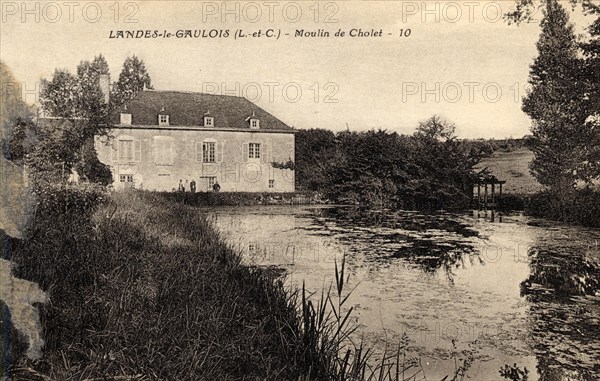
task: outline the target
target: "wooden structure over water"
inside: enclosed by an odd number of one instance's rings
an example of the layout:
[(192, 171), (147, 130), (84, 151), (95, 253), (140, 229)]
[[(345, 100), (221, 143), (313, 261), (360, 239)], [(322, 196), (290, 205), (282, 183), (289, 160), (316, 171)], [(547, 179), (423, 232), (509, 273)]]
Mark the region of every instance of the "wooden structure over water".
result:
[[(493, 174), (479, 178), (477, 181), (473, 183), (473, 189), (472, 196), (475, 197), (475, 187), (476, 189), (477, 206), (480, 211), (481, 210), (495, 209), (502, 197), (502, 193), (503, 185), (507, 182), (504, 180), (498, 180)], [(499, 190), (498, 194), (496, 194), (496, 190)]]

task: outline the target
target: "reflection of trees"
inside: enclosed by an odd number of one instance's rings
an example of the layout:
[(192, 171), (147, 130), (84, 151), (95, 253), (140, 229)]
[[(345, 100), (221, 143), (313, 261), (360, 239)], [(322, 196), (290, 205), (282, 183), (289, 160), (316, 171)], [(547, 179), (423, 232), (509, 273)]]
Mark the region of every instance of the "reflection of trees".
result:
[(540, 242), (529, 250), (531, 273), (529, 277), (521, 283), (521, 293), (530, 303), (529, 313), (533, 327), (531, 338), (534, 350), (538, 359), (538, 372), (542, 381), (551, 380), (595, 380), (600, 370), (600, 305), (597, 293), (600, 289), (600, 269), (598, 263), (594, 261), (584, 249), (584, 242), (569, 245), (550, 241)]
[(336, 208), (332, 209), (321, 209), (316, 216), (320, 217), (316, 222), (319, 226), (318, 230), (328, 228), (327, 224), (333, 221), (336, 227), (343, 230), (337, 231), (336, 239), (342, 242), (346, 242), (352, 250), (364, 243), (368, 243), (370, 248), (374, 247), (378, 249), (368, 259), (376, 262), (387, 261), (396, 258), (400, 258), (418, 266), (427, 273), (434, 273), (439, 270), (443, 270), (448, 277), (453, 282), (454, 270), (464, 266), (468, 260), (469, 264), (483, 263), (480, 253), (468, 238), (477, 237), (478, 233), (467, 224), (454, 219), (448, 215), (417, 214), (417, 213), (366, 210), (358, 208)]

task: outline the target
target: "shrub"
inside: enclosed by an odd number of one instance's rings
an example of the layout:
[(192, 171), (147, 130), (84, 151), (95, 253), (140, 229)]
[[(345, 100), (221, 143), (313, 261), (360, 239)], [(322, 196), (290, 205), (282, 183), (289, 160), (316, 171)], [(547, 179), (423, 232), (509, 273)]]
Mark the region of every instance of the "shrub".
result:
[(571, 223), (575, 223), (593, 227), (600, 227), (600, 192), (589, 189), (582, 189), (559, 193), (546, 190), (531, 196), (528, 204), (526, 210), (529, 214), (540, 217)]

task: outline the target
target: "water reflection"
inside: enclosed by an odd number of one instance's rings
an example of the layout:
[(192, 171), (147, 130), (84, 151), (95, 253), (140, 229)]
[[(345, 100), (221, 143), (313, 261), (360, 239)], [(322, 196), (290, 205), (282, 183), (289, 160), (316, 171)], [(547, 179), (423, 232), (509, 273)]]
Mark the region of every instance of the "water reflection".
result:
[(412, 349), (422, 360), (429, 380), (437, 380), (454, 371), (452, 339), (462, 348), (475, 351), (477, 360), (469, 375), (474, 380), (500, 379), (498, 370), (505, 364), (517, 364), (530, 370), (529, 380), (594, 380), (600, 372), (600, 274), (599, 231), (553, 224), (516, 215), (494, 215), (423, 214), (412, 212), (372, 211), (353, 208), (260, 207), (235, 209), (211, 210), (210, 214), (231, 243), (240, 248), (249, 263), (264, 266), (279, 266), (287, 270), (290, 285), (301, 286), (304, 282), (308, 289), (318, 292), (333, 280), (334, 259), (346, 255), (351, 288), (356, 286), (355, 292), (349, 299), (360, 327), (360, 335), (371, 346), (393, 349), (404, 332), (415, 340)]
[(597, 245), (587, 237), (581, 237), (572, 233), (567, 236), (558, 234), (542, 238), (529, 250), (531, 273), (529, 277), (521, 283), (521, 293), (530, 303), (529, 311), (532, 328), (532, 346), (538, 357), (538, 370), (541, 380), (583, 380), (587, 381), (596, 380), (600, 372), (600, 280), (599, 251)]
[(485, 265), (478, 242), (470, 238), (481, 238), (478, 232), (467, 223), (443, 214), (435, 215), (424, 215), (409, 212), (375, 211), (356, 208), (319, 209), (319, 229), (325, 229), (333, 224), (344, 231), (335, 237), (342, 242), (351, 243), (351, 252), (363, 249), (360, 244), (366, 242), (378, 248), (366, 259), (370, 262), (386, 263), (391, 260), (401, 259), (415, 265), (428, 274), (434, 274), (442, 270), (450, 282), (454, 282), (455, 270), (476, 264)]

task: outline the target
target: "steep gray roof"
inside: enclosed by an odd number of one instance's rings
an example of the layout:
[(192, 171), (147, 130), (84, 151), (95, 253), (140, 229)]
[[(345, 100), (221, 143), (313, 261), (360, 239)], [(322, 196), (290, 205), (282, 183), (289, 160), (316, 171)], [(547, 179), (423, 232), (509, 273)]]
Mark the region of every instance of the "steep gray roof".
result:
[(126, 104), (127, 112), (122, 105), (111, 117), (111, 123), (120, 124), (120, 112), (126, 112), (132, 114), (132, 126), (158, 126), (158, 114), (169, 114), (169, 126), (176, 126), (203, 127), (205, 113), (209, 112), (214, 119), (214, 129), (250, 129), (246, 118), (254, 114), (260, 121), (260, 130), (295, 131), (293, 129), (269, 113), (242, 97), (201, 93), (173, 91), (162, 91), (146, 90), (140, 92)]

